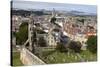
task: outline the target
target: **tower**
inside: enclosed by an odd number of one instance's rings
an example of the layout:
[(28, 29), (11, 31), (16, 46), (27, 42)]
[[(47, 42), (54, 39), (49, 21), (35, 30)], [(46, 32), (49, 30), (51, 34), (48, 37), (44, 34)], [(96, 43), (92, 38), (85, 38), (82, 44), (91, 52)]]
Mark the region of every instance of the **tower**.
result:
[(55, 9), (53, 7), (52, 16), (53, 17), (57, 16), (56, 15)]

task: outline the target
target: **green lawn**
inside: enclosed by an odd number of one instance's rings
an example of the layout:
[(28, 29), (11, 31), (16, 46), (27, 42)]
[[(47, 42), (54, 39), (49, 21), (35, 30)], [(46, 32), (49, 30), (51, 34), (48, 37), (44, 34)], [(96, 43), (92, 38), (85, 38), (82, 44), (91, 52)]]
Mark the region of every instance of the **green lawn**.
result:
[(23, 65), (20, 60), (20, 53), (18, 52), (13, 52), (12, 56), (13, 54), (12, 62), (13, 60), (12, 64), (13, 62), (13, 66), (22, 66)]
[[(58, 63), (72, 63), (79, 62), (83, 62), (77, 55), (77, 54), (73, 52), (68, 52), (70, 53), (64, 52), (62, 53), (58, 51), (43, 51), (42, 55), (40, 57), (42, 60), (48, 64), (52, 64), (55, 63), (53, 64)], [(93, 54), (87, 50), (88, 51), (83, 51), (79, 54), (82, 58), (83, 60), (84, 58), (84, 62), (91, 61), (96, 61), (97, 59), (97, 55), (95, 54)]]

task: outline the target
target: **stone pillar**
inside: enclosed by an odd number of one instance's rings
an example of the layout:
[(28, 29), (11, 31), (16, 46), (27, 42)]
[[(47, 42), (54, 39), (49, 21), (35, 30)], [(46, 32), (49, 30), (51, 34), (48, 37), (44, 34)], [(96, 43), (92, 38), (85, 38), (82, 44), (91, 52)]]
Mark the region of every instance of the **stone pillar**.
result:
[(34, 22), (32, 18), (32, 17), (31, 15), (29, 20), (28, 27), (28, 34), (29, 44), (29, 48), (32, 52), (33, 46), (33, 28)]

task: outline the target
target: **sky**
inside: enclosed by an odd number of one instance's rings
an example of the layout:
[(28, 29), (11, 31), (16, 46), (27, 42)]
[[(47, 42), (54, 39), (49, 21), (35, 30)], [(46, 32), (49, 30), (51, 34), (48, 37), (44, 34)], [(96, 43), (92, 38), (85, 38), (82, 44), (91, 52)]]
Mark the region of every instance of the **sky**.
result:
[(41, 2), (27, 1), (13, 1), (12, 6), (13, 8), (26, 9), (40, 9), (53, 10), (53, 8), (56, 10), (71, 11), (78, 11), (90, 13), (95, 13), (96, 15), (97, 11), (97, 6), (95, 5), (86, 5), (74, 4), (60, 3), (55, 3)]

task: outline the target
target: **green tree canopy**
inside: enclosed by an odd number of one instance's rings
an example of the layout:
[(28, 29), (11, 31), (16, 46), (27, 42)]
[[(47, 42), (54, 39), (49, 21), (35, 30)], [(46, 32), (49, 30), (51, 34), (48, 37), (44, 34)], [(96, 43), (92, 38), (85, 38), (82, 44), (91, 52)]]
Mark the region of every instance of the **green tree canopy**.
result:
[(93, 53), (97, 53), (97, 36), (90, 36), (87, 41), (87, 46), (88, 50), (89, 50)]
[(22, 23), (22, 25), (20, 27), (19, 32), (16, 33), (16, 37), (17, 43), (19, 45), (25, 44), (24, 43), (28, 38), (28, 23)]
[(81, 52), (81, 47), (82, 47), (81, 43), (77, 41), (78, 42), (74, 41), (71, 41), (69, 44), (68, 48), (72, 50), (77, 53)]
[(50, 22), (53, 23), (57, 20), (56, 19), (55, 17), (52, 17)]

